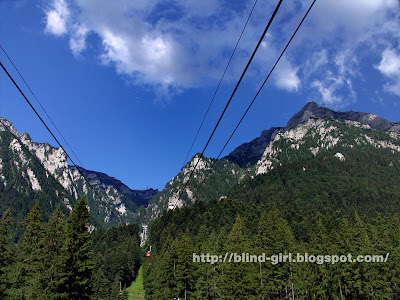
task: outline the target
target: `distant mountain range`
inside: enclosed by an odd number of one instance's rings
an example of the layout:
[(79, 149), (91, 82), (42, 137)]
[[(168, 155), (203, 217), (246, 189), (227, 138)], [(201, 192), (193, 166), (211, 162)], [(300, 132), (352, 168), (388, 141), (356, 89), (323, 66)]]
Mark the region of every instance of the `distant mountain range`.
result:
[[(337, 112), (324, 107), (320, 107), (314, 102), (309, 102), (289, 120), (286, 127), (274, 127), (263, 131), (259, 137), (238, 147), (225, 157), (217, 161), (211, 158), (201, 157), (197, 153), (176, 176), (169, 181), (161, 192), (155, 189), (133, 190), (117, 179), (103, 173), (69, 166), (65, 152), (61, 149), (32, 141), (27, 133), (19, 134), (10, 121), (1, 119), (18, 139), (14, 137), (0, 125), (0, 215), (10, 206), (20, 222), (35, 201), (39, 201), (47, 215), (60, 204), (67, 213), (80, 196), (84, 196), (87, 200), (93, 217), (97, 222), (108, 226), (123, 222), (144, 222), (146, 214), (149, 219), (157, 217), (165, 210), (192, 204), (196, 201), (206, 201), (225, 196), (231, 188), (247, 178), (252, 178), (259, 174), (268, 172), (272, 169), (289, 161), (300, 160), (323, 151), (328, 151), (359, 147), (386, 148), (400, 152), (400, 122), (394, 123), (371, 113), (357, 112)], [(193, 177), (184, 191), (180, 191), (189, 178), (189, 174), (198, 160), (200, 160)], [(44, 165), (46, 173), (30, 156), (17, 139)], [(93, 192), (80, 173), (84, 175), (101, 195), (101, 199)], [(49, 173), (62, 185), (50, 181)], [(148, 204), (148, 208), (143, 207)]]
[[(331, 151), (337, 149), (338, 153), (337, 157), (341, 157), (340, 150), (348, 148), (386, 148), (400, 152), (400, 122), (394, 123), (371, 113), (348, 111), (350, 112), (337, 112), (325, 107), (320, 107), (314, 102), (309, 102), (289, 120), (286, 127), (273, 127), (262, 132), (261, 136), (248, 143), (242, 144), (225, 157), (216, 162), (212, 159), (195, 155), (192, 159), (171, 181), (166, 184), (165, 188), (150, 201), (148, 214), (153, 218), (160, 215), (163, 210), (190, 205), (199, 200), (204, 201), (222, 197), (227, 194), (232, 187), (241, 182), (245, 178), (252, 178), (259, 174), (266, 173), (272, 169), (288, 162), (305, 159), (323, 151)], [(189, 179), (189, 174), (199, 158), (201, 160), (191, 180), (186, 186), (184, 192), (182, 189)], [(204, 178), (207, 178), (203, 184), (199, 187)], [(210, 170), (212, 163), (214, 167)]]
[(353, 121), (368, 125), (373, 129), (393, 131), (394, 132), (400, 133), (400, 122), (394, 123), (371, 113), (349, 111), (347, 112), (337, 112), (325, 107), (319, 107), (317, 103), (313, 102), (309, 102), (297, 113), (289, 120), (286, 127), (273, 127), (268, 130), (264, 130), (259, 137), (238, 147), (227, 156), (225, 158), (230, 161), (237, 163), (240, 167), (247, 167), (255, 163), (260, 160), (266, 148), (275, 137), (278, 132), (286, 131), (295, 128), (300, 124), (311, 118), (323, 119), (324, 118), (331, 117), (336, 119)]
[[(120, 181), (103, 173), (87, 170), (81, 167), (77, 168), (68, 165), (66, 153), (60, 148), (53, 147), (46, 143), (35, 143), (26, 132), (21, 135), (14, 127), (12, 123), (2, 118), (1, 120), (10, 130), (12, 135), (0, 123), (0, 214), (10, 207), (20, 222), (35, 202), (39, 202), (45, 214), (45, 219), (59, 204), (67, 214), (79, 197), (84, 196), (88, 202), (95, 223), (109, 225), (125, 222), (131, 222), (134, 215), (139, 206), (146, 205), (159, 191), (155, 189), (139, 190), (131, 189)], [(101, 200), (94, 192), (84, 179), (81, 174), (85, 176), (101, 197)], [(41, 162), (46, 171), (39, 165), (37, 161)], [(34, 159), (30, 153), (34, 155)]]
[(106, 174), (99, 172), (87, 170), (81, 167), (69, 166), (72, 172), (75, 172), (78, 167), (80, 172), (87, 178), (91, 185), (101, 190), (105, 190), (109, 187), (115, 188), (118, 192), (125, 196), (129, 198), (134, 205), (138, 206), (143, 205), (147, 205), (150, 199), (158, 193), (158, 189), (154, 189), (150, 188), (145, 190), (133, 190), (119, 180)]

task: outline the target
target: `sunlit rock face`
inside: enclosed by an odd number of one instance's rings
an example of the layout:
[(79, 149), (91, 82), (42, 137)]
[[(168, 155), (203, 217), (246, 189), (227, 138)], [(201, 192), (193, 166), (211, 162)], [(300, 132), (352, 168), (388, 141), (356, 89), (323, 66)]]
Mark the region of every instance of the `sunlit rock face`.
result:
[[(103, 173), (85, 170), (81, 167), (69, 166), (67, 154), (62, 148), (54, 147), (47, 143), (35, 143), (27, 133), (20, 134), (9, 120), (1, 118), (2, 122), (8, 127), (12, 134), (0, 124), (0, 150), (7, 149), (8, 159), (0, 156), (0, 185), (7, 186), (7, 176), (13, 183), (15, 178), (20, 178), (19, 186), (15, 188), (22, 193), (28, 189), (38, 193), (43, 193), (46, 197), (55, 197), (71, 211), (73, 204), (71, 200), (62, 196), (64, 192), (76, 200), (83, 196), (87, 201), (92, 214), (106, 223), (114, 224), (132, 220), (132, 216), (140, 205), (147, 205), (150, 199), (159, 192), (153, 189), (141, 190), (133, 190), (118, 180)], [(46, 187), (49, 181), (55, 180), (62, 186), (62, 190), (49, 191)], [(38, 160), (43, 168), (38, 165)], [(45, 175), (40, 176), (41, 172)]]

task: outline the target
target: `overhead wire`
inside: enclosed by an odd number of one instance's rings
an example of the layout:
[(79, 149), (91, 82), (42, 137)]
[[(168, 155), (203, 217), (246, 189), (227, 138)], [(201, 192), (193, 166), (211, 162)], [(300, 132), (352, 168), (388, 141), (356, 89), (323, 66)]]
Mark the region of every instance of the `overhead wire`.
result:
[(20, 138), (15, 135), (7, 125), (3, 122), (1, 116), (0, 118), (0, 122), (3, 127), (12, 135), (24, 149), (24, 150), (28, 152), (33, 159), (40, 165), (45, 172), (45, 174), (49, 174), (52, 179), (61, 187), (64, 192), (65, 193), (73, 199), (74, 198), (72, 194), (57, 180), (44, 166), (37, 156), (33, 155), (33, 154), (20, 139)]
[(213, 167), (220, 157), (233, 136), (245, 117), (256, 99), (273, 72), (282, 57), (300, 28), (311, 10), (314, 5), (316, 1), (317, 0), (314, 0), (294, 32), (272, 68), (264, 81), (251, 102), (235, 128), (227, 141), (217, 157), (212, 163), (212, 164), (208, 170), (207, 174), (201, 182), (198, 188), (197, 189), (195, 194), (198, 195), (198, 192), (200, 189), (205, 180), (207, 179), (210, 174)]
[[(198, 164), (203, 156), (205, 151), (207, 148), (215, 132), (221, 121), (221, 120), (230, 104), (232, 99), (236, 92), (245, 74), (255, 55), (265, 36), (275, 16), (278, 11), (280, 6), (283, 1), (284, 0), (280, 0), (275, 9), (270, 19), (253, 52), (244, 70), (241, 75), (239, 80), (236, 85), (227, 103), (216, 124), (201, 154), (189, 176), (189, 177), (184, 186), (180, 191), (178, 195), (178, 200), (188, 184), (196, 169)], [(177, 207), (175, 203), (174, 208)]]
[[(59, 141), (55, 136), (51, 130), (37, 111), (26, 96), (19, 86), (4, 66), (0, 60), (0, 65), (9, 78), (13, 83), (25, 100), (40, 120), (60, 147), (73, 164), (74, 166), (87, 183), (92, 189), (93, 191), (102, 203), (109, 209), (111, 214), (113, 214), (112, 210), (108, 205), (102, 198), (100, 194), (98, 192), (88, 180), (77, 165), (76, 165), (74, 161), (66, 151)], [(116, 214), (120, 220), (121, 221), (120, 217)]]
[(73, 154), (81, 166), (84, 167), (84, 166), (72, 148), (62, 134), (49, 115), (46, 110), (41, 103), (22, 75), (8, 54), (2, 46), (0, 43), (0, 47), (20, 77), (23, 81), (42, 109), (56, 130)]
[[(45, 174), (50, 176), (56, 183), (56, 184), (60, 186), (62, 191), (63, 191), (64, 195), (69, 196), (71, 199), (75, 199), (73, 195), (55, 178), (53, 174), (47, 170), (37, 156), (32, 153), (28, 148), (20, 139), (20, 138), (15, 135), (2, 120), (0, 116), (0, 123), (18, 142), (25, 151), (29, 153), (29, 154), (39, 165), (45, 172)], [(90, 216), (92, 220), (96, 223), (97, 222), (94, 218), (93, 216)]]
[(257, 4), (258, 0), (256, 0), (253, 5), (250, 13), (243, 28), (241, 33), (232, 53), (225, 69), (220, 80), (211, 100), (209, 105), (204, 116), (198, 129), (194, 139), (186, 156), (183, 165), (184, 167), (186, 163), (192, 149), (206, 118), (218, 91), (227, 71), (230, 64), (242, 37), (255, 8), (256, 4)]

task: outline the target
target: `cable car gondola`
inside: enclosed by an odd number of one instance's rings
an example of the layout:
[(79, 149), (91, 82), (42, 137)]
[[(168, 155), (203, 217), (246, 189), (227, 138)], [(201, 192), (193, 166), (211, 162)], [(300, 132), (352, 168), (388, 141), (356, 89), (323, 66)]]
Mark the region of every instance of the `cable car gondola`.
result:
[(151, 244), (150, 247), (149, 251), (146, 252), (146, 257), (151, 257)]

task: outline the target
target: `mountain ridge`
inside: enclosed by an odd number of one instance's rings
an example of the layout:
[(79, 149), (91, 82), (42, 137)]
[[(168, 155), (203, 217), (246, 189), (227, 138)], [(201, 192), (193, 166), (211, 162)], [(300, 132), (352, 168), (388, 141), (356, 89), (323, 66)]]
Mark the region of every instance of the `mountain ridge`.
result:
[[(65, 213), (72, 210), (73, 205), (80, 197), (84, 196), (91, 211), (92, 217), (96, 224), (107, 224), (106, 227), (117, 224), (132, 221), (133, 215), (140, 206), (146, 205), (153, 196), (159, 192), (155, 189), (141, 190), (133, 190), (118, 180), (103, 173), (86, 170), (80, 167), (72, 167), (68, 165), (68, 160), (65, 151), (61, 148), (54, 147), (47, 143), (38, 143), (33, 141), (28, 133), (20, 134), (11, 122), (1, 117), (1, 120), (10, 132), (0, 124), (0, 201), (1, 213), (10, 206), (19, 221), (23, 219), (24, 213), (20, 215), (18, 207), (24, 207), (33, 201), (37, 201), (45, 213), (43, 217), (47, 218), (58, 205), (62, 206)], [(88, 176), (89, 183), (94, 186), (96, 194), (81, 174)], [(49, 177), (53, 177), (60, 186), (55, 188)], [(27, 204), (22, 205), (18, 202), (24, 200)]]
[(108, 175), (102, 172), (90, 170), (88, 170), (80, 166), (75, 167), (70, 165), (69, 168), (73, 171), (79, 169), (82, 173), (94, 187), (100, 187), (105, 188), (108, 186), (112, 186), (116, 188), (120, 193), (126, 196), (131, 197), (135, 201), (138, 206), (143, 205), (147, 205), (149, 200), (153, 197), (159, 192), (158, 189), (149, 188), (144, 190), (137, 190), (132, 189), (122, 182), (114, 177)]
[(343, 112), (339, 111), (335, 111), (328, 108), (319, 106), (316, 102), (312, 101), (304, 105), (302, 109), (290, 118), (285, 127), (272, 127), (266, 130), (263, 130), (260, 136), (247, 143), (242, 144), (236, 148), (224, 158), (232, 162), (236, 163), (241, 167), (248, 167), (258, 162), (262, 157), (264, 151), (269, 144), (279, 132), (285, 132), (296, 127), (300, 124), (311, 118), (315, 118), (320, 119), (328, 117), (344, 120), (355, 121), (369, 126), (373, 129), (384, 130), (400, 133), (400, 122), (391, 122), (377, 115), (365, 112), (347, 111)]
[[(133, 190), (119, 180), (104, 173), (69, 166), (65, 152), (60, 148), (53, 147), (46, 143), (34, 143), (28, 133), (19, 134), (9, 121), (2, 118), (8, 125), (13, 133), (42, 161), (46, 168), (75, 199), (84, 194), (97, 218), (103, 222), (113, 224), (130, 220), (141, 222), (147, 219), (151, 220), (165, 210), (192, 204), (200, 199), (206, 201), (210, 199), (224, 197), (234, 185), (239, 183), (245, 178), (253, 178), (258, 174), (266, 172), (288, 160), (315, 154), (338, 145), (354, 147), (360, 145), (388, 148), (398, 151), (398, 137), (400, 130), (400, 123), (391, 122), (374, 114), (350, 111), (346, 112), (336, 112), (328, 108), (320, 107), (314, 102), (309, 102), (298, 112), (291, 117), (285, 127), (273, 127), (263, 131), (259, 137), (241, 145), (224, 158), (217, 160), (196, 155), (167, 183), (162, 191), (155, 189)], [(16, 140), (9, 138), (11, 144), (3, 145), (11, 149), (16, 160), (14, 164), (28, 182), (32, 190), (40, 191), (43, 181), (36, 180), (35, 169), (25, 167), (26, 160)], [(189, 179), (189, 174), (198, 159), (202, 168), (196, 169), (193, 177), (187, 185), (185, 191), (180, 191)], [(79, 172), (84, 174), (101, 195), (101, 200), (93, 193)], [(0, 184), (6, 176), (1, 169), (5, 162), (0, 161)], [(318, 121), (327, 119), (340, 120), (340, 122)], [(345, 143), (338, 140), (343, 138), (351, 138)], [(383, 135), (378, 132), (382, 130), (388, 134)], [(22, 170), (18, 165), (25, 166)], [(66, 202), (67, 207), (72, 207)]]
[[(336, 112), (327, 108), (320, 107), (314, 102), (309, 102), (289, 120), (286, 127), (273, 127), (268, 130), (264, 130), (259, 137), (248, 143), (242, 144), (225, 157), (216, 161), (212, 158), (200, 157), (198, 153), (165, 186), (163, 190), (150, 201), (148, 213), (151, 219), (161, 214), (163, 210), (168, 210), (192, 205), (197, 201), (206, 201), (225, 197), (231, 188), (238, 184), (245, 178), (253, 178), (260, 174), (267, 173), (283, 164), (316, 155), (321, 152), (335, 150), (334, 155), (340, 159), (346, 159), (340, 151), (347, 148), (386, 148), (400, 153), (399, 123), (390, 122), (385, 119), (373, 114), (361, 112)], [(202, 160), (204, 168), (197, 168), (189, 182), (188, 172), (198, 159)], [(212, 162), (214, 166), (211, 170), (209, 167)], [(143, 220), (143, 213), (139, 220)], [(181, 190), (184, 185), (186, 190)]]

